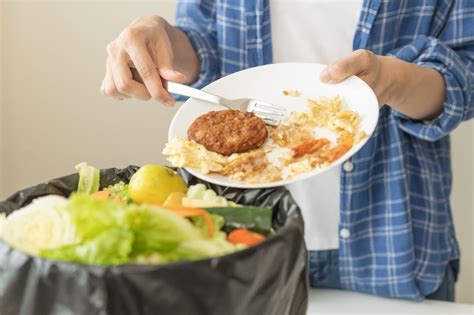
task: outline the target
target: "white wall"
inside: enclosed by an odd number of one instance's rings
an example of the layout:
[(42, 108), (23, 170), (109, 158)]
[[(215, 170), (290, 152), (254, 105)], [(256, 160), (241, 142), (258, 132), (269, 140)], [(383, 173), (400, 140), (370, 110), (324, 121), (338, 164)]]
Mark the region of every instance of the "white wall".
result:
[[(79, 162), (86, 161), (98, 167), (125, 166), (129, 164), (164, 163), (161, 151), (165, 142), (169, 121), (175, 112), (152, 102), (128, 101), (117, 103), (100, 95), (99, 88), (104, 72), (105, 46), (136, 16), (147, 14), (160, 14), (171, 20), (174, 15), (174, 1), (164, 1), (88, 2), (78, 0), (57, 2), (42, 1), (4, 2), (2, 66), (4, 96), (0, 108), (0, 137), (4, 133), (3, 152), (0, 156), (0, 184), (4, 186), (0, 193), (1, 198), (17, 190), (42, 181), (73, 172), (74, 165)], [(473, 121), (458, 129), (453, 135), (453, 157), (454, 181), (453, 202), (454, 218), (463, 254), (461, 278), (457, 286), (458, 301), (473, 302), (473, 237), (472, 233), (473, 215)]]
[(462, 125), (453, 133), (452, 140), (452, 157), (453, 179), (452, 201), (453, 217), (459, 243), (461, 250), (461, 269), (460, 278), (456, 290), (458, 300), (467, 303), (474, 303), (474, 237), (473, 233), (474, 219), (474, 168), (473, 164), (474, 158), (474, 120)]
[(5, 73), (4, 124), (3, 128), (7, 135), (4, 146), (7, 152), (3, 162), (5, 195), (32, 184), (73, 172), (75, 163), (86, 161), (99, 167), (125, 166), (130, 164), (159, 163), (165, 162), (161, 152), (170, 120), (175, 112), (155, 103), (130, 100), (118, 103), (101, 95), (99, 89), (104, 74), (105, 46), (110, 41), (137, 16), (147, 14), (161, 14), (170, 19), (174, 17), (174, 3), (170, 1), (113, 3), (109, 2), (15, 2), (5, 2), (4, 63)]

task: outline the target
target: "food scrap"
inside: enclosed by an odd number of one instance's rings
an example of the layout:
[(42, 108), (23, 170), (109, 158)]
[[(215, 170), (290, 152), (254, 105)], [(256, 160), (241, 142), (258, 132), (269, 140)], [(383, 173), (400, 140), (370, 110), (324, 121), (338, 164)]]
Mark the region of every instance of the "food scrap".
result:
[[(195, 168), (206, 174), (220, 174), (234, 180), (252, 184), (257, 183), (269, 183), (289, 179), (298, 174), (312, 171), (313, 169), (326, 167), (344, 155), (355, 145), (368, 136), (361, 129), (360, 117), (358, 113), (347, 109), (340, 98), (337, 96), (332, 98), (306, 99), (307, 110), (303, 112), (294, 112), (277, 127), (264, 127), (265, 131), (255, 124), (249, 131), (237, 132), (233, 133), (237, 122), (232, 121), (234, 128), (226, 129), (218, 122), (219, 130), (228, 130), (223, 134), (213, 132), (211, 137), (202, 130), (208, 130), (212, 120), (219, 121), (223, 118), (216, 118), (217, 112), (211, 112), (202, 123), (202, 116), (195, 120), (187, 135), (192, 134), (190, 140), (175, 138), (168, 143), (163, 151), (173, 166)], [(300, 96), (299, 92), (295, 90), (284, 90), (283, 94), (289, 96)], [(320, 135), (320, 129), (325, 129), (334, 136), (330, 137)], [(234, 114), (224, 113), (223, 116), (239, 120)], [(221, 148), (220, 153), (212, 152), (214, 147)], [(279, 151), (280, 156), (271, 158), (275, 151)], [(246, 122), (238, 122), (239, 126), (245, 126)], [(200, 144), (192, 140), (199, 138)], [(242, 148), (246, 148), (246, 152), (240, 153)]]
[(47, 259), (97, 265), (144, 264), (162, 264), (185, 260), (193, 260), (224, 255), (255, 245), (265, 240), (266, 236), (272, 232), (272, 209), (240, 205), (228, 200), (202, 184), (192, 185), (187, 187), (180, 175), (173, 170), (161, 165), (145, 165), (135, 172), (128, 183), (122, 182), (106, 187), (100, 187), (100, 174), (98, 169), (83, 163), (78, 166), (79, 183), (77, 190), (68, 197), (54, 195), (39, 197), (33, 200), (31, 204), (15, 211), (8, 216), (0, 215), (0, 240), (19, 250), (31, 255), (40, 256)]
[(283, 90), (282, 93), (284, 96), (289, 96), (296, 97), (300, 96), (300, 92), (297, 90), (291, 89), (289, 90)]

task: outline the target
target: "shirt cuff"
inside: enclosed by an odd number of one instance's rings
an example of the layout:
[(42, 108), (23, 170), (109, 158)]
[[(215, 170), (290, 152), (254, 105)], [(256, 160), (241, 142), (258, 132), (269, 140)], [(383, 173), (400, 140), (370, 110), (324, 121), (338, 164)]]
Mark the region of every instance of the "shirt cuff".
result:
[(418, 65), (422, 67), (434, 69), (438, 71), (443, 77), (446, 88), (444, 107), (443, 112), (436, 118), (429, 121), (425, 121), (412, 119), (392, 108), (392, 112), (398, 123), (400, 128), (409, 134), (424, 140), (431, 141), (436, 141), (446, 136), (452, 131), (464, 120), (466, 108), (469, 106), (469, 101), (465, 99), (471, 93), (465, 89), (470, 85), (466, 83), (469, 74), (465, 72), (467, 67), (463, 62), (456, 52), (436, 39), (423, 36), (417, 39), (410, 44), (390, 54), (398, 58)]

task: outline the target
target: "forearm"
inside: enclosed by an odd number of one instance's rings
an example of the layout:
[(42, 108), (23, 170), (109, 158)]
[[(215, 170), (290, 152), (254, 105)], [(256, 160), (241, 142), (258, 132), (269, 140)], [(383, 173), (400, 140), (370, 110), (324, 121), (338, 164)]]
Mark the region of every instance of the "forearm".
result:
[(186, 76), (186, 83), (188, 84), (194, 82), (198, 79), (200, 67), (200, 60), (186, 34), (182, 31), (167, 23), (166, 28), (174, 53), (174, 58), (173, 63), (176, 70), (182, 73)]
[(442, 75), (436, 70), (423, 67), (391, 57), (379, 56), (384, 74), (380, 77), (389, 79), (391, 85), (387, 104), (402, 113), (411, 118), (418, 120), (430, 120), (435, 118), (442, 113), (446, 89), (444, 80)]

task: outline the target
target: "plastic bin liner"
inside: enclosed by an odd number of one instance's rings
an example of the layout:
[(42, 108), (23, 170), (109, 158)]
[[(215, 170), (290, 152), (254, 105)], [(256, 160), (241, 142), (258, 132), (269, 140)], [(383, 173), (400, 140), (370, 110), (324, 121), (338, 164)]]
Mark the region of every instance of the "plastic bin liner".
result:
[[(308, 299), (307, 254), (303, 236), (304, 228), (300, 211), (288, 191), (282, 188), (244, 190), (218, 186), (201, 181), (183, 170), (178, 171), (188, 184), (203, 183), (221, 195), (238, 203), (257, 206), (273, 207), (273, 227), (277, 232), (258, 246), (225, 256), (197, 261), (180, 262), (164, 265), (124, 265), (107, 267), (52, 261), (30, 256), (13, 249), (0, 240), (0, 315), (32, 314), (37, 315), (55, 314), (64, 315), (124, 314), (128, 315), (143, 314), (227, 314), (279, 314), (306, 314)], [(9, 213), (28, 204), (36, 197), (53, 194), (68, 196), (77, 188), (78, 174), (71, 174), (18, 192), (0, 204), (0, 212)], [(113, 168), (101, 170), (101, 188), (122, 181), (128, 182), (138, 167), (130, 166), (124, 169)]]

